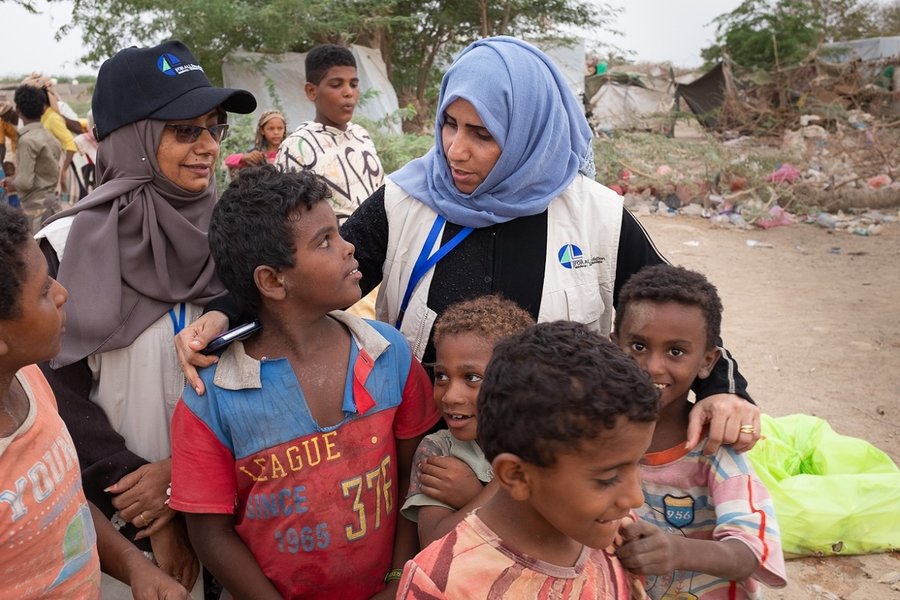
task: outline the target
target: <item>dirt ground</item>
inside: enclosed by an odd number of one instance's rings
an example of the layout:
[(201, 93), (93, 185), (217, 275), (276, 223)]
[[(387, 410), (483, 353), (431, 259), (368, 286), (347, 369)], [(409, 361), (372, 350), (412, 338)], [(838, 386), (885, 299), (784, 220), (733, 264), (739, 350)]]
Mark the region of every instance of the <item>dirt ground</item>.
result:
[[(864, 438), (888, 453), (896, 463), (900, 458), (900, 263), (900, 223), (889, 224), (880, 236), (862, 237), (843, 232), (831, 233), (814, 225), (802, 224), (763, 230), (720, 229), (700, 218), (649, 215), (639, 217), (659, 249), (670, 262), (705, 273), (717, 286), (724, 303), (723, 338), (750, 384), (749, 390), (763, 411), (776, 417), (799, 412), (825, 418), (838, 433)], [(789, 585), (783, 590), (765, 590), (769, 600), (870, 600), (900, 597), (900, 593), (878, 579), (900, 570), (900, 552), (875, 555), (796, 559), (788, 562)]]

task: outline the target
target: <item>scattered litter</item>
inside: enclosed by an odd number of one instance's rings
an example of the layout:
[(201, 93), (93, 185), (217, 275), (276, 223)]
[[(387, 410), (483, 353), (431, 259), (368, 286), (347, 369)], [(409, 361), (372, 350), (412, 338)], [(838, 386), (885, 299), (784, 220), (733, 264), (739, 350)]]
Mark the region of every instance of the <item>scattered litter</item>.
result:
[(817, 224), (828, 229), (834, 229), (837, 224), (837, 219), (833, 215), (823, 212), (819, 213), (815, 219), (816, 224)]
[(729, 218), (730, 222), (736, 227), (740, 229), (749, 229), (750, 227), (744, 218), (740, 213), (730, 213)]
[(783, 209), (781, 206), (775, 205), (770, 208), (768, 213), (757, 218), (754, 224), (758, 227), (764, 229), (769, 229), (774, 227), (794, 224), (796, 221), (795, 217)]
[(884, 583), (891, 584), (895, 583), (900, 582), (900, 572), (896, 571), (892, 571), (882, 576), (878, 579), (878, 583)]
[(807, 586), (807, 589), (816, 595), (816, 600), (842, 600), (839, 596), (827, 590), (821, 586), (814, 584)]
[(745, 244), (750, 247), (767, 248), (774, 248), (774, 244), (766, 242), (761, 242), (756, 240), (748, 239)]
[(684, 245), (692, 247), (698, 247), (700, 246), (700, 242), (695, 240), (688, 240), (683, 242)]
[(800, 173), (798, 169), (789, 163), (783, 163), (773, 172), (766, 178), (766, 181), (776, 183), (793, 183), (800, 177)]
[(829, 249), (829, 253), (832, 254), (838, 255), (842, 253), (842, 249), (839, 247), (832, 247)]
[(886, 186), (889, 186), (892, 182), (891, 178), (886, 174), (881, 174), (868, 179), (867, 184), (870, 188), (875, 189), (879, 189)]

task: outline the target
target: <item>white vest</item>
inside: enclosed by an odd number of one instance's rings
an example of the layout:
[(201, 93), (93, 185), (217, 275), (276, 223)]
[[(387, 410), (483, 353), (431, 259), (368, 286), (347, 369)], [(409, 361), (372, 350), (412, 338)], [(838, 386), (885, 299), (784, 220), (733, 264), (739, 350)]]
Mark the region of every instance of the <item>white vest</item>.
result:
[[(613, 310), (612, 302), (623, 207), (621, 197), (611, 190), (579, 174), (567, 188), (550, 203), (548, 211), (547, 240), (542, 294), (538, 321), (570, 320), (583, 322), (606, 337), (610, 333)], [(379, 320), (395, 324), (411, 273), (437, 215), (432, 209), (407, 194), (388, 177), (385, 182), (385, 209), (388, 221), (388, 242), (381, 286), (376, 305), (376, 315)], [(434, 269), (430, 269), (419, 281), (407, 307), (400, 330), (408, 340), (416, 356), (421, 359), (437, 314), (426, 305)], [(443, 234), (442, 230), (435, 243), (432, 253), (439, 247)], [(522, 269), (535, 268), (531, 265), (521, 265)]]

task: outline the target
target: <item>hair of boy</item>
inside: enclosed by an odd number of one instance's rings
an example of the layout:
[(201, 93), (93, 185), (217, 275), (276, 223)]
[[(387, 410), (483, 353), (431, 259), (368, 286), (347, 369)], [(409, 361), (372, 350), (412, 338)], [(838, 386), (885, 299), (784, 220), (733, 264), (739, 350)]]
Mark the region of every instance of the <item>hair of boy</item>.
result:
[(41, 118), (48, 104), (46, 91), (36, 87), (28, 85), (21, 85), (15, 90), (14, 97), (14, 102), (18, 110), (24, 119), (36, 120)]
[(722, 313), (724, 309), (715, 286), (702, 274), (680, 267), (664, 264), (645, 267), (631, 277), (621, 290), (615, 318), (615, 331), (618, 331), (628, 306), (632, 303), (643, 300), (659, 304), (667, 302), (674, 302), (688, 306), (696, 306), (701, 310), (706, 324), (706, 333), (707, 349), (715, 348), (719, 343)]
[(357, 64), (352, 53), (348, 48), (334, 44), (324, 44), (315, 47), (308, 52), (305, 58), (305, 63), (306, 81), (317, 86), (325, 76), (330, 68), (337, 66), (348, 66), (356, 68)]
[(209, 228), (209, 242), (217, 273), (222, 282), (244, 309), (258, 312), (261, 298), (255, 283), (254, 272), (257, 267), (263, 265), (279, 269), (293, 267), (295, 247), (292, 225), (301, 218), (300, 209), (309, 210), (329, 195), (328, 187), (320, 177), (306, 170), (283, 173), (271, 165), (242, 170), (241, 176), (232, 181), (214, 208)]
[(25, 276), (26, 267), (24, 258), (25, 246), (30, 234), (29, 221), (24, 212), (10, 206), (4, 202), (0, 204), (0, 320), (10, 320), (18, 317), (22, 309), (19, 299)]
[(582, 442), (596, 437), (602, 429), (613, 429), (619, 416), (638, 422), (651, 422), (657, 419), (659, 407), (659, 392), (638, 365), (612, 342), (580, 323), (568, 321), (541, 322), (500, 341), (495, 348), (482, 383), (478, 399), (478, 442), (489, 461), (501, 453), (509, 452), (532, 464), (544, 467), (553, 466), (558, 453), (578, 450)]
[(494, 346), (500, 339), (518, 332), (535, 323), (533, 316), (516, 303), (496, 295), (486, 295), (453, 304), (442, 313), (435, 323), (433, 337), (434, 343), (439, 345), (446, 336), (472, 333)]

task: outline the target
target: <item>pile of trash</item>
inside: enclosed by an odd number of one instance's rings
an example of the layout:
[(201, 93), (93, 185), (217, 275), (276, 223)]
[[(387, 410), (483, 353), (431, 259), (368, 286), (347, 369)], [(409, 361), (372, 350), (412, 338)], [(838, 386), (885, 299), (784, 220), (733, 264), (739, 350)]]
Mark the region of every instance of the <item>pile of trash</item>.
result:
[(717, 135), (698, 129), (689, 137), (668, 138), (657, 134), (633, 132), (595, 140), (595, 156), (598, 168), (597, 179), (624, 196), (628, 207), (635, 211), (702, 216), (726, 226), (767, 228), (811, 221), (825, 228), (862, 235), (878, 235), (885, 224), (898, 220), (900, 204), (900, 128), (883, 124), (867, 113), (849, 110), (841, 119), (830, 118), (827, 130), (816, 115), (805, 115), (798, 128), (786, 130), (781, 138), (733, 135), (724, 141)]

